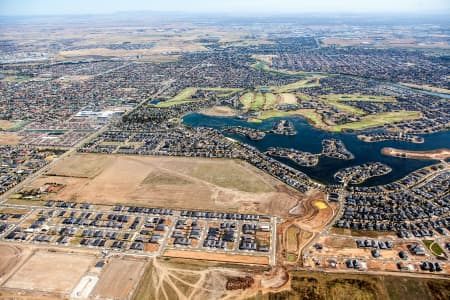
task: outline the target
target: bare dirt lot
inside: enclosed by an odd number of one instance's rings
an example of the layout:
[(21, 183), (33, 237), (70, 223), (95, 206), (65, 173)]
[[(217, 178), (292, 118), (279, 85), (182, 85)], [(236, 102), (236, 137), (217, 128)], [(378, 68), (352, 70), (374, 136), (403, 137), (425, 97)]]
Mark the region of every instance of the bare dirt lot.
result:
[(25, 251), (20, 247), (12, 245), (0, 244), (0, 280), (4, 280), (14, 269), (29, 253), (29, 251)]
[(261, 267), (257, 266), (240, 266), (208, 261), (177, 259), (165, 259), (154, 259), (148, 266), (136, 291), (133, 296), (133, 300), (157, 300), (186, 299), (192, 300), (215, 299), (246, 299), (255, 295), (258, 291), (259, 283), (257, 278), (255, 278), (255, 284), (251, 287), (244, 290), (226, 290), (226, 285), (228, 277), (245, 276), (251, 276), (262, 271)]
[(9, 278), (3, 286), (7, 288), (47, 292), (51, 292), (67, 294), (73, 289), (83, 275), (93, 263), (95, 259), (94, 256), (79, 254), (73, 254), (58, 252), (38, 251), (15, 272), (13, 276)]
[(252, 264), (260, 264), (264, 265), (269, 263), (269, 258), (266, 256), (237, 255), (231, 254), (217, 253), (199, 252), (176, 250), (170, 249), (165, 251), (163, 255), (169, 257), (183, 258), (194, 259), (206, 260), (226, 262), (230, 262)]
[(112, 259), (112, 260), (106, 267), (100, 277), (100, 279), (92, 293), (96, 297), (100, 297), (116, 299), (124, 299), (128, 297), (133, 288), (137, 283), (145, 265), (144, 261), (133, 260), (129, 259), (116, 259)]
[(237, 115), (238, 111), (227, 106), (215, 106), (202, 111), (203, 114), (210, 116), (233, 116)]
[(6, 130), (14, 126), (15, 124), (16, 123), (6, 120), (0, 120), (0, 129)]
[(334, 208), (328, 204), (324, 201), (325, 195), (321, 192), (317, 190), (308, 191), (303, 200), (290, 210), (291, 215), (296, 217), (294, 223), (304, 230), (315, 232), (320, 232), (326, 225), (330, 221), (334, 214)]
[(19, 144), (21, 139), (21, 138), (18, 134), (14, 133), (1, 133), (0, 131), (0, 145), (12, 145)]
[(147, 206), (193, 209), (200, 209), (233, 210), (242, 212), (284, 215), (296, 202), (303, 195), (285, 186), (279, 181), (248, 164), (237, 160), (215, 159), (128, 156), (120, 155), (76, 154), (60, 162), (45, 175), (40, 177), (31, 184), (32, 187), (39, 187), (48, 182), (60, 183), (66, 185), (60, 192), (45, 195), (45, 199), (76, 201), (82, 202), (88, 201), (100, 204), (125, 204)]

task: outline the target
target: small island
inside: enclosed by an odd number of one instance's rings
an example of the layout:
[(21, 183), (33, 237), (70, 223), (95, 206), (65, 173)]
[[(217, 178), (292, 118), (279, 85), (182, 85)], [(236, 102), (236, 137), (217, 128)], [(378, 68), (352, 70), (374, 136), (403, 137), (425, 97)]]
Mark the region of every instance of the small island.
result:
[(266, 135), (265, 131), (260, 131), (255, 129), (239, 126), (233, 126), (235, 127), (230, 127), (224, 130), (224, 132), (228, 132), (238, 134), (244, 136), (245, 136), (251, 140), (258, 141), (263, 139)]
[(296, 163), (301, 166), (310, 167), (316, 166), (318, 163), (319, 155), (301, 151), (294, 149), (290, 148), (290, 149), (286, 148), (270, 147), (265, 153), (270, 156), (277, 157), (282, 157), (290, 159)]
[(419, 151), (405, 150), (393, 148), (386, 147), (381, 150), (381, 152), (383, 155), (396, 157), (423, 160), (444, 160), (450, 158), (450, 149), (445, 149), (447, 148), (425, 151)]
[(361, 134), (357, 136), (358, 139), (364, 142), (371, 142), (394, 141), (398, 141), (414, 143), (421, 144), (419, 143), (424, 143), (424, 138), (417, 135), (413, 135), (401, 133), (391, 132), (382, 132), (378, 133), (373, 133)]
[(337, 139), (326, 139), (322, 140), (322, 145), (323, 149), (322, 151), (322, 155), (337, 159), (348, 160), (354, 159), (354, 155), (348, 150), (347, 149), (342, 141)]
[(297, 133), (295, 127), (291, 121), (285, 120), (278, 120), (280, 121), (276, 121), (273, 125), (272, 130), (270, 130), (271, 133), (283, 135), (296, 135)]
[(371, 162), (365, 164), (354, 166), (339, 170), (338, 172), (334, 174), (334, 177), (338, 182), (352, 184), (360, 184), (370, 178), (380, 176), (386, 175), (393, 170), (388, 166), (379, 162)]

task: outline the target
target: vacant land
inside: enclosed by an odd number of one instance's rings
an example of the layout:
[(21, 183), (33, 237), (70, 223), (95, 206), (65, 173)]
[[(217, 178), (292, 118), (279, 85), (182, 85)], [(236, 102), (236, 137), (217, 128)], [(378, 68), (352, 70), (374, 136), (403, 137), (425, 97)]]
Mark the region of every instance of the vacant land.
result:
[(0, 145), (13, 145), (18, 144), (20, 143), (21, 137), (16, 133), (8, 133), (0, 132)]
[(19, 247), (11, 245), (7, 245), (1, 244), (0, 247), (0, 278), (3, 280), (5, 276), (12, 272), (15, 267), (19, 264), (19, 262), (23, 260), (27, 254), (28, 251), (23, 251), (23, 249)]
[(163, 256), (170, 257), (192, 259), (207, 260), (224, 262), (241, 263), (250, 264), (265, 265), (269, 265), (269, 259), (267, 256), (245, 255), (226, 254), (222, 253), (202, 252), (187, 251), (179, 250), (174, 250), (170, 249), (163, 252)]
[(354, 94), (328, 94), (326, 95), (318, 97), (320, 98), (327, 101), (357, 101), (376, 102), (396, 102), (396, 101), (395, 97), (389, 96), (368, 95)]
[(381, 153), (384, 155), (398, 157), (402, 157), (406, 158), (424, 160), (444, 160), (450, 158), (450, 149), (441, 149), (426, 151), (421, 151), (405, 150), (393, 148), (386, 147), (381, 150)]
[(95, 297), (109, 298), (114, 299), (127, 299), (134, 286), (138, 283), (141, 274), (145, 265), (145, 262), (136, 260), (114, 258), (108, 265), (104, 267), (105, 269), (101, 275), (99, 280), (92, 293)]
[(189, 299), (193, 300), (214, 299), (246, 299), (256, 293), (254, 289), (227, 291), (225, 287), (228, 277), (250, 275), (246, 272), (256, 271), (260, 271), (260, 267), (256, 267), (226, 264), (218, 262), (168, 258), (162, 259), (153, 259), (147, 268), (133, 296), (134, 300), (156, 300)]
[(0, 120), (0, 130), (7, 130), (13, 127), (16, 123), (11, 121), (5, 120)]
[(290, 252), (297, 252), (298, 250), (298, 237), (300, 233), (300, 229), (296, 226), (295, 225), (291, 225), (287, 230), (286, 235), (286, 250)]
[(441, 88), (435, 87), (428, 85), (418, 85), (410, 83), (401, 83), (401, 85), (402, 85), (410, 87), (417, 89), (420, 89), (428, 91), (437, 93), (450, 94), (450, 89)]
[(95, 260), (94, 256), (75, 254), (71, 254), (59, 252), (38, 251), (28, 260), (14, 274), (4, 285), (4, 287), (18, 289), (30, 290), (46, 292), (52, 292), (68, 294), (75, 286), (83, 275)]
[(60, 162), (45, 175), (32, 182), (31, 187), (40, 187), (44, 184), (50, 182), (60, 183), (65, 185), (61, 191), (44, 195), (44, 199), (60, 200), (84, 202), (88, 201), (100, 204), (125, 204), (155, 207), (167, 207), (193, 209), (204, 209), (229, 210), (283, 215), (295, 204), (296, 200), (301, 194), (287, 187), (282, 183), (270, 176), (248, 164), (238, 160), (164, 157), (88, 154), (76, 154)]
[(230, 107), (226, 106), (215, 106), (202, 111), (202, 114), (210, 116), (233, 116), (237, 115), (238, 112), (234, 109)]
[(417, 278), (366, 275), (322, 273), (299, 272), (291, 272), (291, 290), (276, 293), (260, 294), (252, 298), (256, 300), (271, 299), (330, 299), (334, 300), (361, 299), (389, 299), (393, 300), (408, 299), (420, 299), (424, 300), (441, 299), (439, 300), (448, 299), (450, 295), (450, 281), (446, 280), (441, 280)]
[(61, 161), (55, 166), (47, 172), (48, 175), (57, 176), (73, 177), (82, 178), (93, 178), (105, 169), (112, 161), (112, 157), (98, 155), (80, 154), (76, 154)]

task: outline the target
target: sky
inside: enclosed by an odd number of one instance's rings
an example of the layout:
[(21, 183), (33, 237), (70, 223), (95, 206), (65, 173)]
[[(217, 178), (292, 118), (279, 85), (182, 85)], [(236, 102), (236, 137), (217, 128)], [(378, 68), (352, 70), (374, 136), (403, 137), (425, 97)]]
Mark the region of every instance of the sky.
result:
[(312, 12), (329, 13), (412, 13), (416, 14), (435, 13), (450, 13), (450, 0), (0, 0), (0, 15), (8, 16), (27, 15), (49, 15), (72, 14), (107, 14), (128, 11), (152, 11), (197, 12), (201, 13), (206, 12), (231, 13), (255, 15), (259, 13), (308, 13)]

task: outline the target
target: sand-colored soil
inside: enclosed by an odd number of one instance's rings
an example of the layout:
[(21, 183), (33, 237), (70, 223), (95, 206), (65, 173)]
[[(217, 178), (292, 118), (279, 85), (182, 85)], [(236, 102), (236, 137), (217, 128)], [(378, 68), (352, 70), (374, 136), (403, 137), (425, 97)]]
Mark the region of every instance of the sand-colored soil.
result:
[(68, 294), (76, 285), (87, 270), (95, 262), (95, 257), (88, 255), (64, 253), (60, 252), (38, 251), (29, 259), (15, 272), (13, 276), (8, 279), (4, 285), (4, 287), (17, 289), (30, 290), (45, 292), (52, 292)]
[(195, 259), (216, 261), (227, 262), (254, 264), (267, 265), (269, 262), (269, 257), (265, 256), (245, 255), (226, 254), (222, 253), (201, 252), (187, 251), (171, 249), (164, 251), (163, 256), (180, 258)]
[(251, 287), (244, 290), (226, 290), (226, 283), (229, 277), (235, 277), (252, 276), (263, 268), (259, 266), (245, 266), (245, 268), (240, 268), (235, 266), (231, 268), (222, 263), (207, 261), (176, 259), (166, 259), (155, 259), (149, 264), (135, 293), (132, 299), (159, 299), (163, 300), (182, 299), (196, 300), (211, 299), (249, 299), (257, 294), (259, 286), (259, 280), (255, 277), (255, 284)]
[[(88, 201), (100, 204), (129, 204), (134, 205), (191, 209), (232, 210), (241, 212), (286, 215), (288, 211), (302, 195), (272, 177), (244, 162), (236, 160), (216, 159), (184, 158), (85, 154), (77, 154), (60, 162), (45, 175), (32, 182), (31, 187), (39, 187), (48, 182), (60, 183), (66, 185), (60, 192), (44, 195), (45, 199), (73, 201), (83, 202)], [(56, 176), (47, 176), (51, 174)]]
[(144, 261), (133, 260), (129, 259), (119, 259), (117, 258), (108, 263), (101, 275), (99, 281), (92, 292), (93, 297), (98, 297), (114, 299), (126, 299), (129, 295), (135, 285), (137, 284), (144, 267), (145, 263)]
[(290, 213), (297, 218), (292, 222), (298, 225), (301, 229), (312, 232), (320, 232), (326, 225), (330, 221), (334, 214), (334, 209), (328, 204), (324, 201), (325, 197), (324, 193), (317, 190), (312, 190), (307, 192), (304, 199), (291, 209)]
[(226, 106), (214, 106), (212, 107), (207, 109), (203, 111), (202, 110), (202, 114), (209, 116), (234, 116), (238, 114), (238, 112), (234, 109), (230, 107)]
[(6, 130), (14, 126), (15, 124), (16, 123), (6, 120), (0, 120), (0, 129), (5, 130)]
[(425, 160), (444, 160), (450, 158), (450, 149), (446, 149), (446, 148), (427, 151), (419, 151), (405, 150), (393, 148), (386, 147), (381, 150), (381, 153), (384, 155), (396, 157), (403, 157), (412, 159)]
[(1, 280), (5, 279), (8, 274), (12, 272), (14, 268), (18, 265), (20, 261), (24, 259), (25, 253), (23, 253), (22, 248), (15, 246), (11, 245), (7, 245), (1, 244), (0, 247), (0, 278)]
[(16, 133), (12, 133), (0, 132), (0, 145), (12, 145), (19, 144), (21, 139), (21, 137)]

